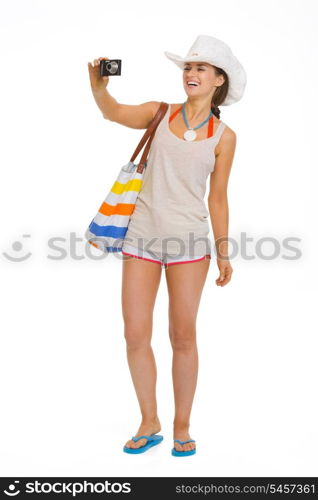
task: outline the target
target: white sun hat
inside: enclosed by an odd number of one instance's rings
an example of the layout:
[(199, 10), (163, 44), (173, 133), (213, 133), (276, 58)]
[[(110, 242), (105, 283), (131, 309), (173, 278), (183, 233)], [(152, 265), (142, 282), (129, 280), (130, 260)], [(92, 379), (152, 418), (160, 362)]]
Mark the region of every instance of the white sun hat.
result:
[(229, 79), (229, 88), (227, 96), (225, 100), (221, 105), (230, 105), (240, 100), (243, 96), (246, 84), (246, 73), (242, 65), (234, 55), (228, 45), (224, 42), (214, 37), (206, 35), (199, 35), (189, 50), (186, 56), (182, 57), (173, 53), (165, 51), (164, 54), (182, 69), (184, 68), (185, 62), (206, 62), (217, 67), (219, 67), (225, 71)]

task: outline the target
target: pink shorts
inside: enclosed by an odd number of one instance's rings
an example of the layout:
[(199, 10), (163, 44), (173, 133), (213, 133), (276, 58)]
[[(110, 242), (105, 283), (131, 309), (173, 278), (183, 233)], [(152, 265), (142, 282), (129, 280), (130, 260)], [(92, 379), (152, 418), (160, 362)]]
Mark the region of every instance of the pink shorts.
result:
[(132, 246), (125, 242), (124, 243), (122, 249), (122, 254), (125, 255), (134, 257), (138, 259), (141, 259), (160, 264), (165, 268), (171, 265), (182, 263), (187, 263), (199, 261), (206, 259), (211, 259), (211, 253), (199, 256), (195, 256), (191, 257), (187, 255), (179, 256), (170, 256), (169, 254), (165, 254), (161, 255), (157, 253), (153, 252), (149, 252)]

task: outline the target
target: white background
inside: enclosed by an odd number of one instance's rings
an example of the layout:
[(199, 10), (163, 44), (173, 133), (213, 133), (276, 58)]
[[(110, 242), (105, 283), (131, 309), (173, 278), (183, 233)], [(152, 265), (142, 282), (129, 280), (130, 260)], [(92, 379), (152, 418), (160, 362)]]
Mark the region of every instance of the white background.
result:
[[(317, 178), (316, 132), (317, 128), (317, 14), (315, 1), (179, 1), (151, 4), (145, 1), (20, 1), (1, 2), (1, 149), (0, 209), (1, 213), (1, 427), (0, 476), (317, 476), (317, 282), (315, 278), (316, 221), (312, 204)], [(233, 280), (223, 288), (214, 285), (219, 273), (213, 258), (202, 297), (197, 324), (200, 365), (190, 431), (197, 444), (197, 455), (179, 460), (171, 456), (173, 407), (171, 372), (172, 353), (168, 337), (168, 299), (164, 270), (154, 313), (153, 345), (158, 369), (158, 405), (164, 443), (139, 456), (122, 453), (122, 445), (138, 430), (140, 415), (126, 359), (121, 310), (121, 259), (87, 247), (84, 232), (111, 187), (121, 167), (127, 163), (144, 131), (132, 129), (104, 120), (90, 91), (87, 62), (102, 56), (122, 59), (122, 76), (110, 78), (108, 90), (120, 103), (137, 104), (151, 100), (182, 103), (185, 99), (181, 70), (164, 56), (165, 49), (184, 56), (199, 33), (211, 35), (227, 42), (246, 69), (248, 80), (244, 98), (233, 106), (221, 106), (221, 118), (237, 133), (237, 147), (229, 183), (230, 237), (237, 241), (240, 250), (232, 258)], [(65, 255), (49, 247), (50, 238), (60, 238)], [(298, 256), (284, 245), (285, 238), (298, 238), (291, 245), (299, 250)], [(261, 238), (274, 238), (279, 254), (273, 259), (274, 243), (261, 243)], [(251, 259), (243, 255), (242, 234), (250, 238), (246, 250)]]

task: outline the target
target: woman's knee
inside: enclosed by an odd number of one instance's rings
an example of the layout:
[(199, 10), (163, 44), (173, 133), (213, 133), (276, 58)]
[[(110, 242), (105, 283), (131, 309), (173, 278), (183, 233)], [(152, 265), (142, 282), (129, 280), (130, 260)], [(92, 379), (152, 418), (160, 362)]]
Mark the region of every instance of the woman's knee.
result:
[(196, 344), (196, 332), (195, 325), (182, 325), (184, 326), (175, 327), (169, 326), (169, 336), (171, 344), (173, 350), (188, 350), (193, 348)]
[(134, 320), (129, 322), (125, 322), (124, 331), (124, 336), (128, 349), (138, 349), (149, 345), (151, 340), (151, 321), (141, 321), (136, 323)]

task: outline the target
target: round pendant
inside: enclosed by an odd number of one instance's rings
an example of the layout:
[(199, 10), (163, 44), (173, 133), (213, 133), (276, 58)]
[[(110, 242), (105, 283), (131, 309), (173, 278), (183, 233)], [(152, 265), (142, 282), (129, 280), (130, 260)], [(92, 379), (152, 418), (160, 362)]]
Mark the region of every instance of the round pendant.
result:
[(196, 134), (195, 130), (191, 129), (187, 130), (184, 134), (184, 139), (187, 141), (192, 141), (196, 139)]

